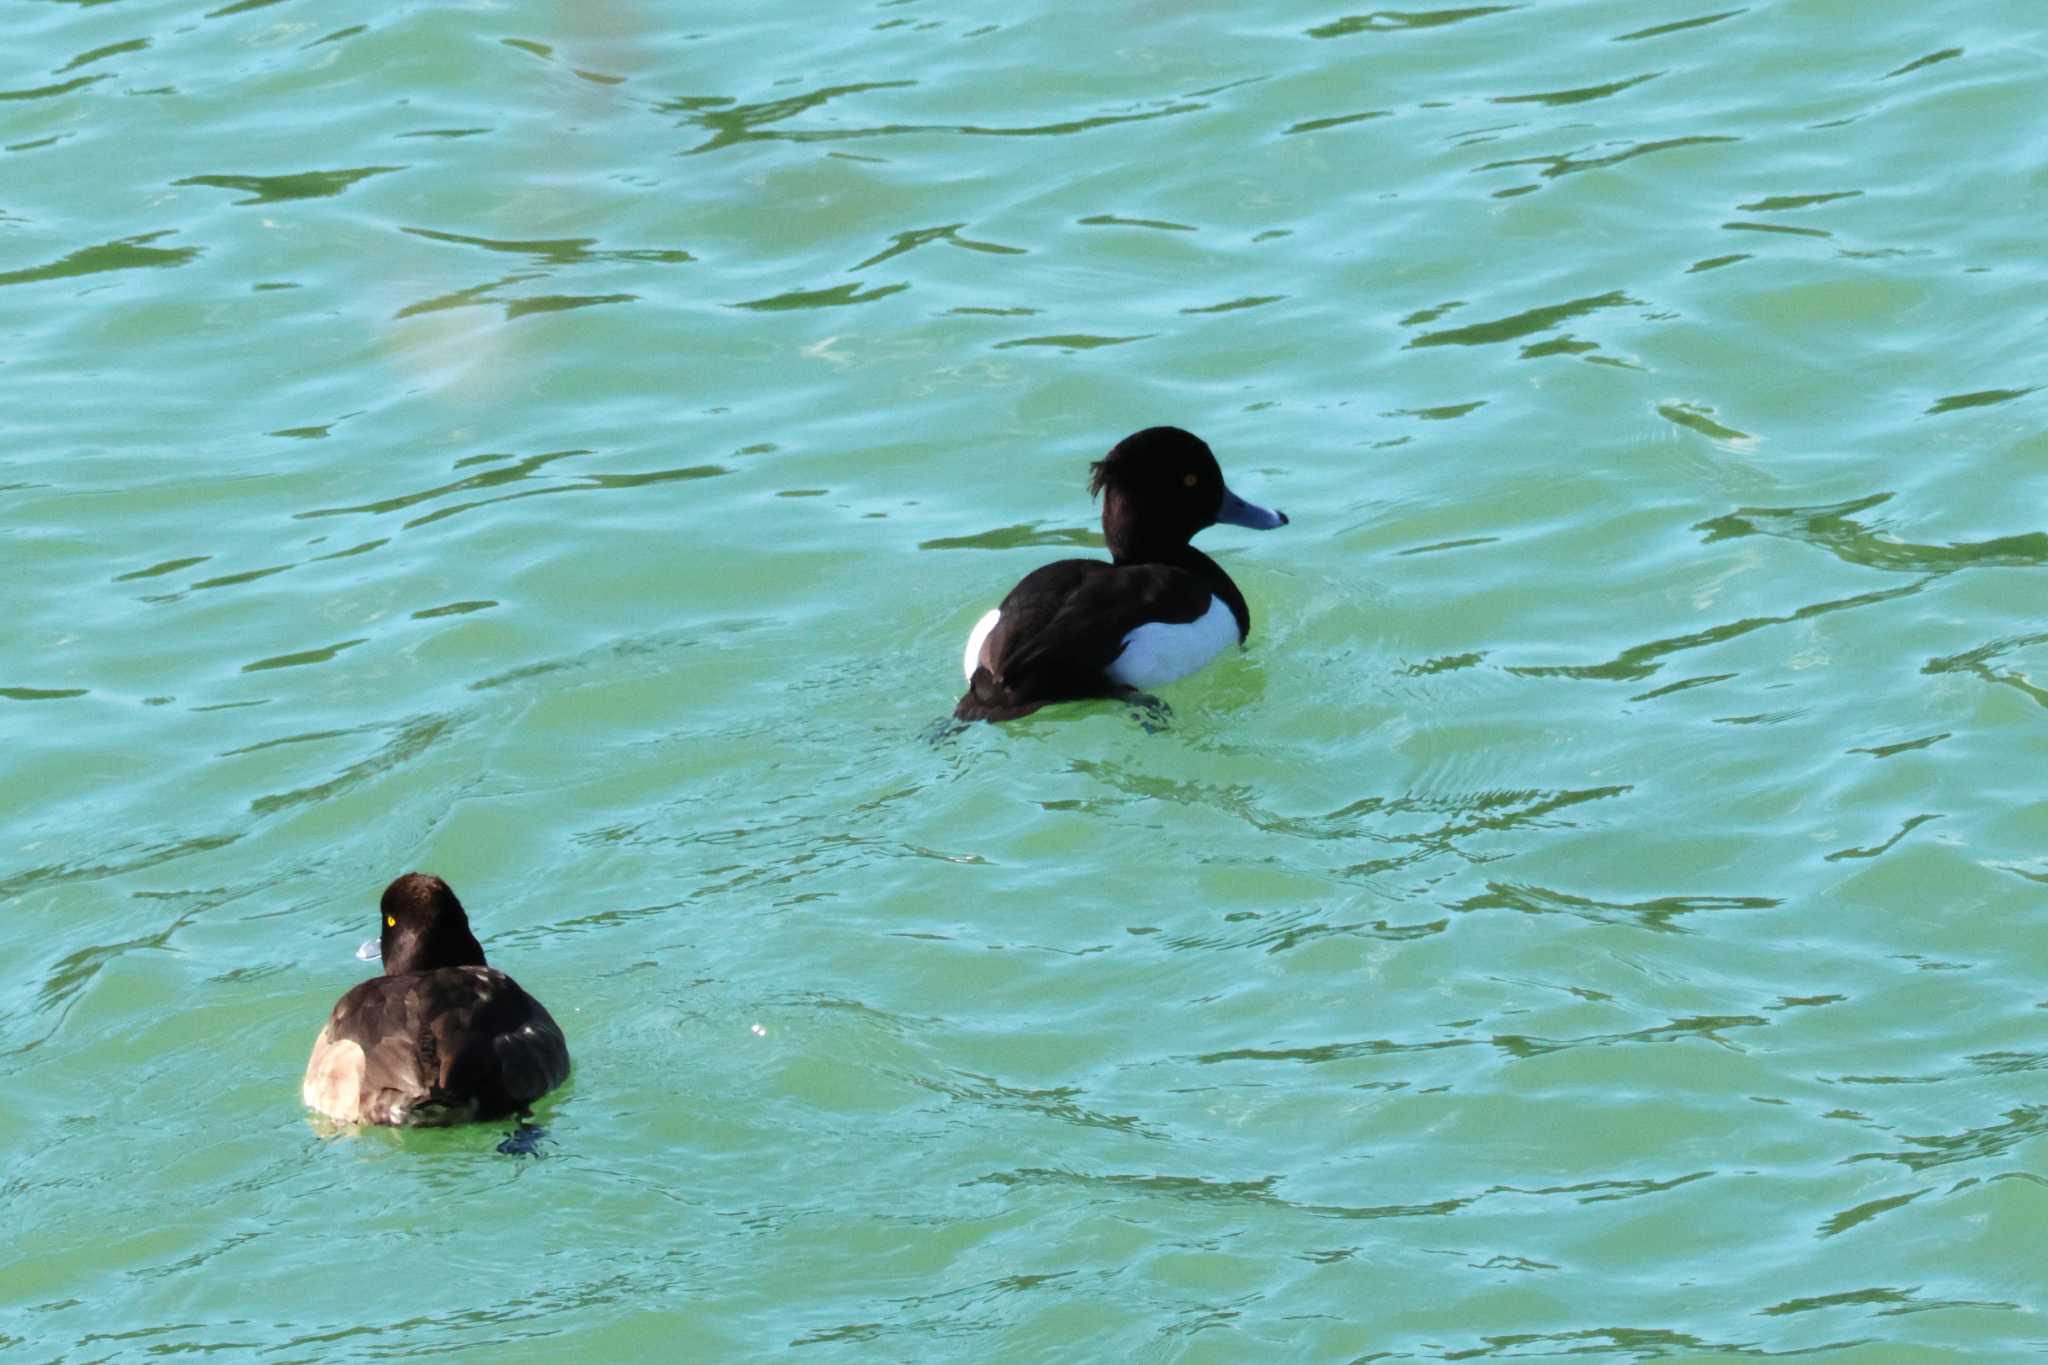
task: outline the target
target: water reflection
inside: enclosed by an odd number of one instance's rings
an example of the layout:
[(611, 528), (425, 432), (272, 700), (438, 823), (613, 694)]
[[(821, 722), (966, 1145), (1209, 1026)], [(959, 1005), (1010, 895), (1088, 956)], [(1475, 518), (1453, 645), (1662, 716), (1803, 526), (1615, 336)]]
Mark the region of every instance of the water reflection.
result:
[(2048, 564), (2048, 532), (2030, 532), (1987, 539), (1936, 545), (1896, 540), (1880, 527), (1867, 526), (1857, 515), (1888, 503), (1895, 495), (1882, 492), (1837, 503), (1817, 506), (1774, 508), (1744, 507), (1726, 515), (1698, 523), (1693, 529), (1705, 533), (1704, 544), (1762, 533), (1798, 541), (1826, 550), (1847, 563), (1886, 571), (1933, 575), (1976, 567), (2040, 567)]
[(1674, 33), (1708, 26), (1747, 13), (1747, 9), (1743, 8), (1684, 19), (1656, 25), (1616, 36), (1612, 41), (1621, 42), (1645, 40), (1665, 36)]
[(685, 151), (686, 155), (703, 155), (753, 141), (781, 141), (795, 143), (834, 142), (938, 133), (972, 137), (1040, 137), (1067, 136), (1198, 112), (1209, 107), (1202, 102), (1181, 100), (1153, 101), (1156, 107), (1135, 112), (1106, 113), (1054, 121), (1016, 125), (898, 123), (818, 129), (777, 127), (781, 122), (813, 111), (843, 97), (916, 86), (916, 81), (896, 80), (824, 86), (802, 94), (744, 105), (730, 96), (680, 96), (659, 104), (657, 112), (682, 115), (682, 123), (709, 130), (712, 136)]
[(194, 246), (172, 248), (154, 247), (148, 243), (176, 234), (169, 229), (137, 235), (74, 251), (60, 259), (43, 265), (0, 273), (0, 285), (25, 284), (124, 270), (172, 268), (186, 264), (200, 256), (201, 248)]
[(203, 186), (241, 191), (250, 194), (250, 198), (233, 201), (239, 205), (271, 204), (294, 200), (335, 197), (368, 178), (409, 169), (404, 166), (381, 165), (332, 171), (314, 171), (266, 176), (217, 174), (191, 176), (171, 182), (174, 186)]

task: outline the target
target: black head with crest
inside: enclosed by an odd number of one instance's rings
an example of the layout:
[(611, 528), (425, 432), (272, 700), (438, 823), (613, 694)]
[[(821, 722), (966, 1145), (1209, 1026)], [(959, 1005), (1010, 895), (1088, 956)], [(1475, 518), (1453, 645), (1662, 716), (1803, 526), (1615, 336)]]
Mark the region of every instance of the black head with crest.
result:
[(485, 965), (484, 953), (470, 928), (465, 911), (452, 889), (438, 876), (415, 872), (399, 876), (386, 887), (381, 900), (381, 956), (387, 976), (454, 966)]
[(1150, 427), (1126, 437), (1091, 467), (1090, 491), (1103, 499), (1103, 531), (1113, 558), (1120, 561), (1161, 559), (1186, 546), (1196, 533), (1220, 521), (1262, 530), (1287, 524), (1286, 515), (1251, 504), (1228, 490), (1213, 452), (1204, 441), (1179, 427)]

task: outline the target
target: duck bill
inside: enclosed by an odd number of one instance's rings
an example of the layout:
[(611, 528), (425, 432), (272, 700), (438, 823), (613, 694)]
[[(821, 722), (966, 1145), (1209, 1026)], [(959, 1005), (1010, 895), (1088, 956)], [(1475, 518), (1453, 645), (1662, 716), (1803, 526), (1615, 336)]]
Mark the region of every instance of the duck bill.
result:
[(1288, 517), (1282, 512), (1268, 509), (1242, 499), (1226, 487), (1216, 518), (1218, 522), (1259, 530), (1267, 530), (1288, 524)]

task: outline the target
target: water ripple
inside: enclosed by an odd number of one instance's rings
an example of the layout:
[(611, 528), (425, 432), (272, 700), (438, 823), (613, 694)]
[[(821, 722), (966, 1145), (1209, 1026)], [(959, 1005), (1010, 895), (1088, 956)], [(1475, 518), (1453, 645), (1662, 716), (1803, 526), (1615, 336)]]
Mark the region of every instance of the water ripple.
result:
[(201, 175), (188, 177), (171, 182), (175, 186), (203, 186), (248, 192), (252, 197), (234, 201), (239, 206), (338, 196), (365, 179), (408, 169), (404, 166), (378, 165), (344, 170), (312, 171), (270, 176), (238, 175)]
[(1059, 334), (1012, 339), (994, 344), (992, 349), (999, 350), (1035, 347), (1048, 347), (1070, 352), (1090, 350), (1148, 340), (1155, 334), (1113, 336), (1086, 334)]
[(88, 695), (90, 690), (82, 688), (39, 688), (16, 686), (0, 687), (0, 696), (14, 701), (41, 701), (67, 699)]
[(1610, 97), (1657, 79), (1664, 72), (1651, 72), (1603, 84), (1559, 91), (1494, 97), (1491, 102), (1498, 104), (1534, 103), (1552, 107), (1570, 106)]
[(1929, 1298), (1921, 1295), (1917, 1289), (1873, 1288), (1786, 1300), (1757, 1311), (1763, 1316), (1781, 1316), (1839, 1307), (1884, 1306), (1879, 1316), (1893, 1316), (1905, 1313), (1960, 1308), (2020, 1311), (2021, 1304), (2004, 1301)]
[[(460, 464), (510, 459), (513, 463), (414, 492), (363, 503), (313, 509), (294, 513), (294, 519), (388, 514), (471, 491), (494, 489), (531, 480), (557, 461), (591, 455), (594, 451), (578, 448), (521, 457), (497, 453), (465, 458)], [(665, 483), (716, 477), (732, 471), (721, 465), (695, 465), (675, 468), (625, 473), (586, 472), (572, 476), (573, 480), (452, 503), (404, 522), (405, 530), (421, 527), (477, 508), (513, 500), (554, 494), (636, 488)], [(371, 546), (360, 546), (344, 554), (360, 553)]]
[(1081, 1091), (1073, 1087), (1035, 1089), (1007, 1086), (990, 1077), (964, 1073), (961, 1080), (912, 1075), (911, 1083), (959, 1102), (996, 1110), (1017, 1109), (1084, 1128), (1098, 1128), (1154, 1141), (1166, 1140), (1167, 1132), (1132, 1115), (1107, 1115), (1075, 1102)]
[(357, 24), (345, 27), (327, 34), (306, 44), (302, 50), (308, 50), (360, 35), (368, 31), (368, 25)]
[(1943, 817), (1937, 813), (1921, 813), (1904, 820), (1898, 830), (1880, 844), (1868, 847), (1853, 847), (1837, 850), (1826, 855), (1825, 861), (1832, 862), (1850, 859), (1866, 859), (1878, 857), (1889, 851), (1917, 827)]
[(1097, 214), (1077, 219), (1078, 224), (1085, 226), (1114, 226), (1135, 227), (1166, 231), (1193, 232), (1199, 230), (1191, 225), (1162, 220), (1120, 216), (1112, 214)]
[(85, 88), (109, 78), (110, 72), (75, 78), (69, 81), (40, 87), (15, 90), (0, 90), (0, 102), (11, 101), (24, 101), (51, 98)]
[(1754, 446), (1756, 437), (1713, 419), (1714, 409), (1708, 405), (1685, 402), (1671, 402), (1658, 405), (1655, 410), (1659, 416), (1676, 425), (1692, 430), (1713, 440), (1740, 446)]
[(430, 241), (478, 247), (488, 251), (529, 256), (540, 262), (558, 266), (571, 266), (599, 261), (663, 264), (687, 263), (696, 259), (690, 252), (679, 249), (614, 249), (592, 250), (599, 239), (588, 237), (524, 240), (501, 240), (417, 227), (400, 227), (402, 232)]
[(1317, 918), (1317, 910), (1275, 912), (1268, 918), (1243, 911), (1253, 923), (1242, 931), (1225, 933), (1165, 935), (1160, 942), (1172, 950), (1201, 951), (1260, 949), (1269, 954), (1278, 954), (1332, 937), (1356, 937), (1389, 941), (1406, 941), (1444, 932), (1450, 921), (1442, 918), (1414, 923), (1394, 924), (1384, 919), (1335, 923)]
[(1939, 415), (1963, 409), (1997, 405), (2017, 400), (2038, 391), (2039, 386), (2030, 386), (2025, 388), (1985, 390), (1942, 397), (1925, 410), (1925, 415)]
[[(411, 762), (454, 731), (458, 719), (451, 714), (417, 716), (397, 724), (390, 739), (374, 753), (343, 768), (332, 777), (311, 785), (256, 797), (250, 803), (251, 814), (263, 816), (332, 798)], [(275, 746), (315, 741), (337, 736), (337, 731), (287, 737), (232, 752), (244, 754)]]
[(2048, 688), (2032, 682), (2024, 673), (2017, 670), (2001, 671), (1992, 668), (1992, 662), (2010, 653), (2048, 642), (2048, 632), (1997, 639), (1971, 650), (1950, 656), (1931, 659), (1921, 670), (1924, 675), (1937, 675), (1954, 672), (1968, 672), (1988, 682), (2013, 687), (2042, 706), (2048, 706)]
[(1594, 156), (1575, 153), (1517, 158), (1491, 162), (1476, 168), (1480, 172), (1522, 166), (1542, 167), (1539, 174), (1547, 180), (1594, 170), (1609, 168), (1637, 158), (1692, 147), (1736, 143), (1742, 139), (1728, 135), (1692, 134), (1669, 138), (1625, 144), (1620, 151)]
[(1179, 310), (1183, 315), (1198, 316), (1240, 311), (1284, 301), (1288, 295), (1252, 295), (1212, 305), (1196, 307), (1186, 307)]
[(1195, 1204), (1238, 1204), (1274, 1207), (1316, 1217), (1355, 1220), (1446, 1216), (1469, 1206), (1476, 1197), (1450, 1198), (1430, 1202), (1363, 1206), (1295, 1203), (1274, 1193), (1276, 1175), (1248, 1181), (1219, 1181), (1200, 1177), (1130, 1173), (1092, 1174), (1075, 1171), (1040, 1168), (1025, 1168), (1006, 1172), (990, 1172), (976, 1182), (1012, 1188), (1039, 1186), (1070, 1186), (1144, 1198), (1160, 1198)]
[(1313, 1065), (1371, 1057), (1406, 1054), (1484, 1045), (1487, 1039), (1462, 1037), (1415, 1043), (1406, 1043), (1385, 1039), (1376, 1039), (1285, 1048), (1239, 1048), (1193, 1056), (1188, 1059), (1197, 1064), (1210, 1065), (1242, 1061), (1271, 1062), (1277, 1061)]
[(1964, 55), (1964, 49), (1960, 47), (1951, 47), (1922, 56), (1887, 73), (1882, 79), (1893, 79)]
[(2003, 1157), (2024, 1144), (2048, 1133), (2048, 1107), (2026, 1106), (2007, 1111), (2002, 1122), (1977, 1128), (1965, 1128), (1954, 1133), (1904, 1138), (1905, 1150), (1860, 1153), (1846, 1158), (1847, 1164), (1868, 1161), (1892, 1161), (1916, 1173), (1959, 1163)]
[(1283, 135), (1294, 135), (1324, 130), (1392, 116), (1392, 110), (1370, 110), (1341, 115), (1318, 118), (1295, 123), (1283, 130)]
[(1739, 210), (1747, 212), (1768, 212), (1796, 210), (1845, 199), (1861, 197), (1864, 192), (1859, 190), (1772, 196), (1736, 205)]
[(201, 254), (200, 247), (163, 248), (148, 246), (150, 242), (174, 234), (173, 230), (162, 230), (124, 238), (74, 251), (58, 260), (39, 266), (0, 273), (0, 285), (22, 284), (122, 270), (178, 267), (189, 263)]
[(1611, 308), (1640, 305), (1641, 301), (1618, 290), (1531, 309), (1487, 322), (1420, 334), (1406, 342), (1407, 349), (1446, 345), (1470, 346), (1495, 344), (1550, 330), (1571, 319)]
[(696, 156), (753, 141), (831, 142), (937, 133), (981, 137), (1024, 137), (1065, 136), (1198, 112), (1209, 106), (1197, 101), (1171, 101), (1152, 109), (1021, 125), (941, 124), (890, 123), (876, 126), (823, 129), (789, 129), (773, 126), (845, 96), (915, 86), (915, 81), (899, 80), (827, 86), (799, 95), (744, 105), (727, 96), (684, 96), (658, 104), (657, 112), (685, 115), (683, 122), (710, 130), (712, 136), (684, 153)]
[(65, 65), (56, 69), (56, 74), (61, 75), (98, 61), (114, 56), (149, 49), (151, 42), (143, 37), (104, 45), (89, 50), (73, 58)]
[(367, 642), (367, 637), (359, 637), (330, 645), (269, 657), (245, 664), (241, 668), (242, 673), (249, 673), (302, 666), (329, 662), (340, 654)]
[(1715, 13), (1661, 24), (1617, 36), (1610, 41), (1620, 42), (1644, 40), (1711, 25), (1748, 12), (1746, 8)]
[(875, 301), (903, 291), (911, 287), (906, 283), (888, 284), (865, 289), (856, 281), (840, 285), (808, 290), (793, 290), (765, 298), (735, 303), (732, 307), (760, 312), (807, 310), (863, 304)]
[(1692, 529), (1705, 533), (1705, 544), (1762, 533), (1804, 543), (1826, 550), (1848, 564), (1893, 572), (1938, 575), (1979, 567), (2011, 568), (2048, 566), (2048, 532), (2030, 532), (1981, 540), (1936, 545), (1898, 541), (1856, 519), (1857, 514), (1888, 503), (1894, 495), (1886, 492), (1826, 505), (1778, 508), (1748, 507), (1696, 524)]
[(1056, 527), (1040, 521), (1031, 521), (962, 536), (936, 538), (919, 542), (918, 549), (925, 550), (970, 549), (1007, 550), (1046, 546), (1100, 550), (1104, 543), (1100, 531), (1084, 527)]
[(1490, 5), (1428, 11), (1381, 11), (1343, 17), (1307, 30), (1307, 36), (1319, 39), (1340, 38), (1367, 32), (1384, 33), (1431, 29), (1522, 8), (1518, 5)]
[(236, 2), (207, 13), (204, 17), (208, 19), (225, 18), (283, 3), (283, 0), (236, 0)]
[(75, 862), (46, 864), (14, 872), (0, 879), (0, 897), (12, 898), (31, 888), (77, 882), (92, 882), (159, 867), (170, 862), (228, 846), (242, 837), (240, 833), (182, 837), (155, 842), (127, 841), (105, 852)]
[(1785, 615), (1746, 618), (1625, 649), (1606, 662), (1590, 665), (1513, 665), (1506, 670), (1514, 675), (1532, 677), (1556, 677), (1603, 681), (1641, 681), (1661, 670), (1666, 655), (1716, 645), (1769, 627), (1808, 620), (1834, 612), (1881, 604), (1917, 594), (1935, 580), (1930, 577), (1892, 588), (1809, 604)]
[(1931, 1192), (1932, 1187), (1925, 1187), (1905, 1194), (1866, 1201), (1832, 1216), (1822, 1223), (1816, 1233), (1816, 1237), (1825, 1238), (1838, 1235), (1884, 1214), (1905, 1206)]
[(1528, 1188), (1513, 1186), (1496, 1186), (1487, 1193), (1510, 1193), (1543, 1196), (1566, 1194), (1579, 1196), (1574, 1202), (1585, 1204), (1611, 1202), (1660, 1193), (1713, 1177), (1717, 1172), (1704, 1169), (1663, 1180), (1647, 1179), (1605, 1179), (1565, 1185)]
[(1602, 1047), (1620, 1044), (1662, 1044), (1699, 1038), (1732, 1051), (1743, 1051), (1740, 1045), (1722, 1036), (1727, 1031), (1740, 1028), (1766, 1027), (1771, 1022), (1760, 1015), (1704, 1015), (1674, 1019), (1663, 1024), (1630, 1031), (1593, 1034), (1562, 1038), (1551, 1038), (1517, 1034), (1496, 1034), (1491, 1039), (1492, 1044), (1511, 1057), (1524, 1060), (1586, 1047)]
[(393, 316), (397, 320), (454, 309), (502, 304), (507, 321), (534, 314), (563, 311), (586, 307), (638, 301), (639, 295), (629, 293), (599, 295), (536, 295), (505, 299), (495, 297), (495, 291), (546, 277), (539, 274), (517, 274), (401, 307)]
[(1709, 911), (1771, 909), (1783, 903), (1780, 898), (1756, 896), (1665, 896), (1637, 902), (1601, 901), (1528, 884), (1491, 882), (1485, 892), (1448, 907), (1460, 912), (1494, 909), (1510, 909), (1530, 914), (1565, 913), (1601, 924), (1629, 924), (1658, 931), (1682, 933), (1689, 931), (1676, 920), (1691, 914)]
[(965, 237), (959, 231), (968, 224), (961, 222), (939, 226), (906, 230), (893, 234), (890, 246), (853, 266), (852, 270), (862, 270), (929, 244), (936, 242), (966, 250), (999, 255), (1026, 255), (1026, 249)]

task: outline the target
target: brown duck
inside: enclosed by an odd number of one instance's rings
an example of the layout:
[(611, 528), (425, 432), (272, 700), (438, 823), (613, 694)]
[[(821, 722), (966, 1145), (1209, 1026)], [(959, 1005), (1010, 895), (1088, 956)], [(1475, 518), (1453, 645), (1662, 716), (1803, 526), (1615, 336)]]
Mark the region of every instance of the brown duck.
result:
[(341, 996), (313, 1048), (301, 1091), (306, 1104), (336, 1122), (399, 1125), (443, 1124), (526, 1113), (531, 1103), (567, 1078), (571, 1067), (563, 1034), (546, 1009), (506, 974), (488, 965), (456, 894), (440, 877), (414, 872), (395, 879), (381, 896), (381, 956), (385, 974), (360, 983)]

